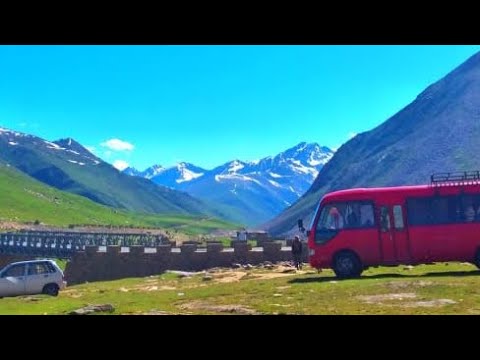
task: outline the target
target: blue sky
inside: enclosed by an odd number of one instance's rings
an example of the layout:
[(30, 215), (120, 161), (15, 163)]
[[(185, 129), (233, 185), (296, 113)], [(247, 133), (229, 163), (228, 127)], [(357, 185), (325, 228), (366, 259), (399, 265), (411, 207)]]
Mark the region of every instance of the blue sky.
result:
[(70, 137), (94, 149), (97, 155), (110, 162), (123, 161), (141, 170), (153, 164), (171, 166), (180, 161), (186, 161), (210, 169), (232, 159), (252, 160), (276, 154), (302, 141), (313, 142), (334, 148), (338, 147), (354, 134), (372, 129), (404, 107), (431, 83), (439, 79), (479, 50), (480, 46), (249, 46), (99, 46), (0, 46), (0, 126), (41, 136), (49, 140)]

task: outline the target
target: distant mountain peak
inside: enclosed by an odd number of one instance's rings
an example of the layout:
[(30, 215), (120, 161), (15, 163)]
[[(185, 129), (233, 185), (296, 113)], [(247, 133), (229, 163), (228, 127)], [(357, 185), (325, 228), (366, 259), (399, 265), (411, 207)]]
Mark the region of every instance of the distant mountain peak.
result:
[[(308, 143), (304, 141), (275, 156), (270, 156), (250, 161), (244, 161), (236, 158), (210, 170), (206, 170), (184, 161), (177, 163), (173, 166), (163, 170), (151, 180), (160, 185), (179, 190), (215, 202), (232, 210), (237, 221), (248, 223), (258, 223), (274, 216), (295, 201), (306, 192), (325, 163), (332, 157), (334, 152), (327, 147), (322, 147), (316, 143)], [(132, 170), (126, 170), (127, 174), (136, 173)]]
[(236, 173), (245, 167), (246, 163), (243, 162), (237, 159), (236, 159), (228, 163), (228, 167), (226, 169), (227, 172), (230, 173)]
[(181, 162), (177, 163), (177, 168), (181, 169), (182, 168), (187, 168), (194, 167), (196, 166), (192, 164), (187, 162)]
[(134, 175), (136, 176), (140, 176), (149, 179), (151, 179), (156, 176), (160, 174), (166, 170), (162, 165), (158, 164), (156, 164), (146, 169), (142, 172), (136, 172), (140, 175)]
[(306, 143), (308, 142), (301, 142), (294, 147), (294, 148), (298, 150), (302, 150), (306, 148), (308, 144)]
[(75, 153), (78, 153), (83, 155), (92, 156), (91, 152), (78, 142), (72, 138), (68, 137), (69, 138), (65, 138), (54, 141), (50, 144), (55, 144), (64, 149), (70, 150)]
[(126, 167), (122, 172), (128, 175), (133, 176), (142, 177), (142, 172), (138, 171), (136, 168), (132, 167)]
[(177, 184), (190, 181), (194, 179), (198, 178), (204, 175), (205, 171), (193, 165), (188, 163), (182, 162), (183, 163), (179, 163), (179, 172), (180, 170), (179, 178), (175, 180)]
[(8, 129), (9, 128), (0, 127), (0, 135), (11, 136), (18, 137), (33, 138), (34, 136), (27, 134), (23, 133)]

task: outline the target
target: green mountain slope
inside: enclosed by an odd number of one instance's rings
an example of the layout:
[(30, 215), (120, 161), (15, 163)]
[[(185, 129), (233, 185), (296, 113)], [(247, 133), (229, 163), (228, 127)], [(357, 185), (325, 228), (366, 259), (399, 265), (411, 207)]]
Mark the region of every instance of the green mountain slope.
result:
[(148, 180), (129, 176), (120, 172), (109, 164), (102, 161), (72, 139), (65, 139), (53, 143), (34, 136), (0, 128), (0, 159), (36, 179), (58, 189), (81, 195), (101, 204), (132, 211), (155, 213), (173, 213), (195, 215), (205, 214), (222, 217), (221, 213), (210, 207), (203, 202), (183, 192), (173, 190), (159, 186)]
[(0, 160), (0, 221), (33, 222), (37, 220), (48, 225), (65, 226), (72, 224), (81, 224), (102, 225), (156, 227), (168, 228), (182, 226), (182, 231), (189, 233), (205, 233), (215, 229), (234, 229), (235, 225), (219, 220), (209, 219), (205, 217), (168, 214), (164, 215), (138, 214), (120, 210), (101, 205), (83, 197), (58, 190), (35, 180), (6, 164)]
[(279, 216), (263, 226), (276, 234), (287, 232), (294, 226), (301, 217), (307, 224), (319, 200), (326, 192), (356, 187), (389, 186), (429, 183), (430, 175), (435, 172), (474, 170), (480, 170), (480, 157), (478, 153), (480, 145), (480, 54), (479, 52), (442, 79), (429, 87), (416, 98), (413, 102), (375, 129), (358, 135), (341, 147), (330, 161), (322, 170), (310, 189), (302, 198)]

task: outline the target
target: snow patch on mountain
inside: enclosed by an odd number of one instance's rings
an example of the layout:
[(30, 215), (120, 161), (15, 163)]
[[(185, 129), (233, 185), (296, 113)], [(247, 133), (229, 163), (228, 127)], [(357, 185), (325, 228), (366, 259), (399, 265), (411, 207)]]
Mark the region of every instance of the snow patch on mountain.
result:
[(196, 173), (190, 170), (183, 164), (182, 165), (179, 169), (181, 173), (182, 178), (176, 180), (177, 183), (180, 183), (193, 180), (204, 175), (204, 173)]
[(160, 165), (153, 165), (153, 166), (149, 168), (142, 172), (140, 172), (140, 176), (144, 177), (148, 179), (152, 179), (153, 177), (157, 176), (166, 170), (168, 170), (167, 169)]
[(314, 168), (305, 166), (298, 160), (291, 160), (292, 165), (293, 163), (292, 169), (296, 172), (307, 174), (310, 174), (315, 179), (318, 174), (318, 170), (317, 170)]
[(224, 181), (225, 180), (230, 181), (234, 180), (239, 181), (249, 181), (261, 185), (260, 181), (257, 180), (251, 177), (239, 174), (229, 174), (227, 175), (215, 175), (215, 181), (220, 182)]
[(268, 182), (274, 186), (276, 187), (280, 187), (278, 188), (282, 187), (279, 183), (269, 179)]
[(230, 165), (230, 167), (226, 170), (230, 173), (237, 173), (237, 172), (245, 167), (245, 165), (241, 162), (237, 160), (234, 160)]
[(71, 163), (77, 164), (82, 166), (86, 164), (84, 163), (73, 160), (68, 159), (67, 161)]

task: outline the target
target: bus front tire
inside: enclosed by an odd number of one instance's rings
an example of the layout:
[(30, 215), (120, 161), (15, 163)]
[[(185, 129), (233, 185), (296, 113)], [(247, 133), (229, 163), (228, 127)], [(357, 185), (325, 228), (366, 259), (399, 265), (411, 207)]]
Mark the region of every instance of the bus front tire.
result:
[(350, 251), (342, 251), (337, 254), (334, 258), (333, 266), (333, 270), (338, 278), (342, 279), (359, 277), (363, 270), (363, 266), (360, 260), (356, 254)]

